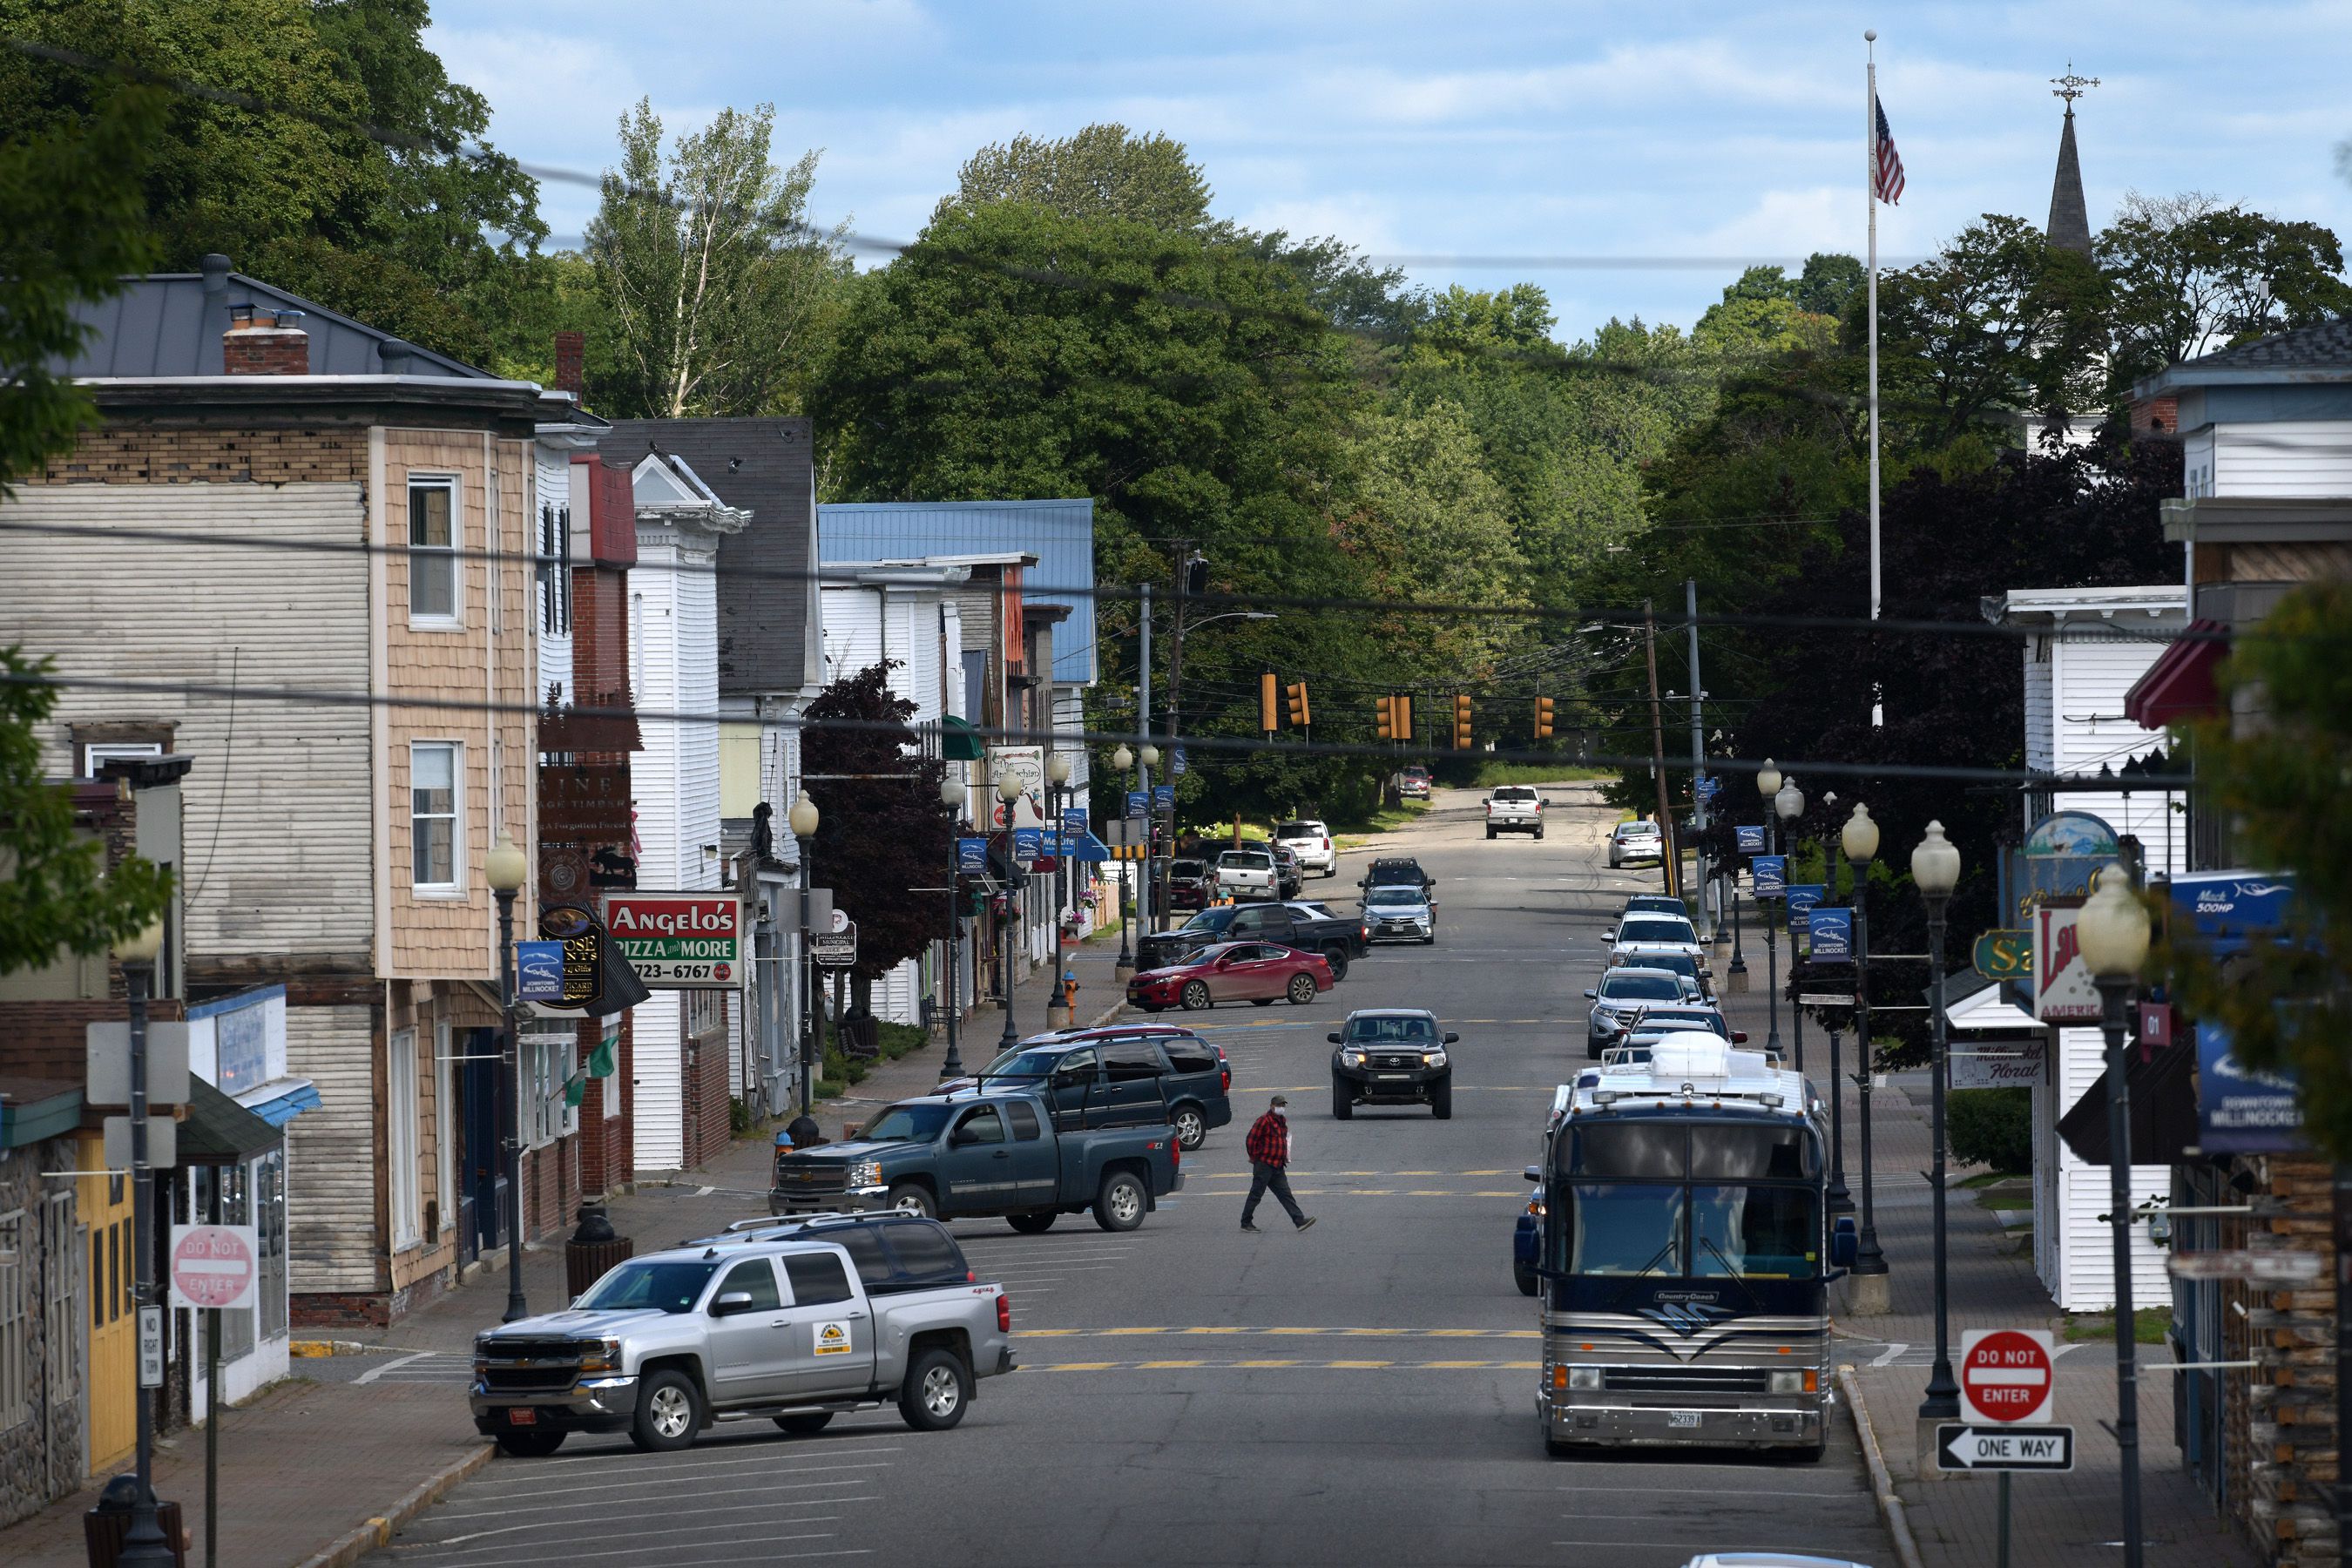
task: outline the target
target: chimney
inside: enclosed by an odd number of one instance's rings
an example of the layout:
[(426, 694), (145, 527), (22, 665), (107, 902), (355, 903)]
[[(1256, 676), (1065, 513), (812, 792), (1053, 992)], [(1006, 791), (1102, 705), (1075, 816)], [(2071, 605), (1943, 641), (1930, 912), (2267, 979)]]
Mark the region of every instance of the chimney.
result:
[(583, 396), (584, 333), (579, 330), (556, 331), (553, 339), (555, 361), (554, 390), (570, 394), (577, 400)]
[(310, 339), (299, 321), (306, 312), (241, 303), (229, 306), (233, 322), (223, 336), (224, 373), (230, 375), (251, 374), (301, 375), (310, 374)]

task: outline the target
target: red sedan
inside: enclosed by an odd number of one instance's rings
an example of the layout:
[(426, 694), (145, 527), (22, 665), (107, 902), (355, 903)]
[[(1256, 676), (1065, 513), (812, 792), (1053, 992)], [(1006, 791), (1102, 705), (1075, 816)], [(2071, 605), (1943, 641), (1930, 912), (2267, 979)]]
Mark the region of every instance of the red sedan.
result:
[(1128, 1000), (1146, 1012), (1157, 1012), (1171, 1005), (1196, 1011), (1223, 1001), (1246, 1000), (1262, 1006), (1286, 997), (1295, 1005), (1307, 1005), (1336, 984), (1329, 964), (1322, 955), (1265, 942), (1238, 942), (1206, 947), (1180, 963), (1140, 973), (1129, 979)]

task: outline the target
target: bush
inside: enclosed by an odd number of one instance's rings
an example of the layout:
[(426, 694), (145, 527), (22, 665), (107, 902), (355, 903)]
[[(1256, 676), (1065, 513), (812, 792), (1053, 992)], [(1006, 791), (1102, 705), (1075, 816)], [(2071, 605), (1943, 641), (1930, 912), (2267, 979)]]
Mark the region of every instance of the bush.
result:
[(1982, 1164), (2005, 1174), (2030, 1172), (2032, 1162), (2032, 1090), (2024, 1087), (1951, 1091), (1948, 1097), (1947, 1125), (1951, 1155), (1959, 1162)]

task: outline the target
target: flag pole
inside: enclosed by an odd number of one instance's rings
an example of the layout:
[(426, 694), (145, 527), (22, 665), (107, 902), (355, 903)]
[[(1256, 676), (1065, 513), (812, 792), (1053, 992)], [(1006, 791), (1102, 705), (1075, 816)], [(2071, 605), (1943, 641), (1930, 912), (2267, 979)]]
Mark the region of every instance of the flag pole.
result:
[[(1881, 614), (1880, 412), (1878, 376), (1878, 335), (1876, 216), (1876, 184), (1879, 162), (1877, 95), (1875, 89), (1874, 28), (1866, 31), (1866, 139), (1865, 200), (1868, 215), (1867, 306), (1868, 330), (1869, 512), (1870, 577), (1869, 616), (1874, 623)], [(1879, 692), (1874, 688), (1872, 718), (1873, 728), (1883, 727), (1884, 712)]]

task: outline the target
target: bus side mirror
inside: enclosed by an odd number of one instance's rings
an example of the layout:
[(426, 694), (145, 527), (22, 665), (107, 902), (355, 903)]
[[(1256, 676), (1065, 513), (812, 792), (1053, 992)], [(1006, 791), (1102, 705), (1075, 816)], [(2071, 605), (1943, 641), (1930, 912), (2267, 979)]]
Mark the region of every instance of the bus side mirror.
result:
[(1543, 1177), (1539, 1165), (1530, 1164), (1523, 1168), (1522, 1173), (1525, 1180), (1531, 1184), (1539, 1183)]
[(1851, 1215), (1838, 1215), (1834, 1221), (1830, 1239), (1830, 1261), (1834, 1268), (1853, 1268), (1858, 1255), (1858, 1234), (1854, 1218)]

